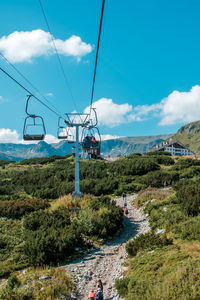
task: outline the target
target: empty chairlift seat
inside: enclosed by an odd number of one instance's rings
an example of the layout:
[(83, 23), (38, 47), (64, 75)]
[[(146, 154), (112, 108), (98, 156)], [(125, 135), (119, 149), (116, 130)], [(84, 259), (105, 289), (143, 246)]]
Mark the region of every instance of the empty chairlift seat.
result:
[(37, 141), (44, 140), (46, 133), (46, 131), (44, 121), (42, 117), (34, 114), (30, 114), (28, 111), (28, 109), (29, 101), (32, 96), (33, 95), (28, 95), (26, 106), (26, 109), (25, 109), (27, 116), (25, 119), (24, 123), (23, 136), (24, 140), (29, 141)]
[(39, 116), (31, 115), (25, 118), (25, 119), (23, 135), (24, 140), (29, 141), (37, 141), (44, 140), (46, 133), (46, 131), (43, 118)]

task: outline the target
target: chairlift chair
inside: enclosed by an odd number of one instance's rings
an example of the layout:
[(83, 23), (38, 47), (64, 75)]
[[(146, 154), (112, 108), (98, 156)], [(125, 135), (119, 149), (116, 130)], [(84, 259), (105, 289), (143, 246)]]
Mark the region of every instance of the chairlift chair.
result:
[(62, 123), (63, 118), (59, 117), (58, 120), (58, 126), (57, 135), (58, 139), (67, 139), (68, 137), (68, 129), (65, 125), (64, 127)]
[(24, 140), (29, 141), (37, 141), (44, 140), (46, 133), (46, 131), (44, 122), (43, 117), (32, 114), (29, 113), (28, 110), (29, 101), (32, 96), (33, 95), (28, 95), (28, 97), (26, 105), (26, 112), (27, 116), (25, 119), (23, 132), (23, 136)]
[(72, 131), (71, 128), (68, 128), (68, 137), (67, 142), (70, 144), (75, 144), (75, 139)]
[[(100, 154), (101, 137), (100, 134), (98, 127), (87, 127), (83, 129), (81, 143), (83, 150), (85, 151), (92, 156), (99, 156)], [(95, 137), (96, 141), (97, 142), (92, 142), (92, 137)], [(89, 139), (87, 141), (87, 135)]]

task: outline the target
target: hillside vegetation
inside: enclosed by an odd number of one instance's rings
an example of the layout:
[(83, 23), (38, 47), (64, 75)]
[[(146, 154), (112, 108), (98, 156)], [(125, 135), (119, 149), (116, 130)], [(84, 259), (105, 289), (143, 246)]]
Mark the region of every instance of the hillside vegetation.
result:
[(149, 217), (152, 232), (139, 236), (135, 239), (128, 242), (126, 248), (129, 255), (126, 264), (129, 270), (123, 279), (117, 280), (116, 285), (118, 291), (126, 300), (131, 299), (189, 299), (199, 299), (200, 295), (199, 277), (200, 273), (200, 195), (199, 187), (200, 179), (199, 170), (200, 172), (200, 164), (199, 160), (181, 159), (178, 162), (168, 169), (168, 172), (178, 171), (180, 180), (173, 184), (171, 188), (161, 189), (149, 188), (140, 192), (134, 203), (138, 207), (142, 207)]
[(180, 142), (196, 154), (200, 154), (200, 121), (196, 121), (188, 124), (180, 128), (176, 134), (171, 137), (173, 141), (178, 141)]
[[(200, 161), (182, 158), (175, 160), (168, 153), (149, 153), (145, 155), (133, 154), (113, 162), (109, 162), (102, 160), (81, 161), (80, 166), (81, 189), (85, 195), (82, 199), (72, 200), (71, 193), (74, 189), (74, 158), (54, 156), (49, 158), (39, 158), (29, 159), (19, 162), (0, 161), (0, 277), (9, 276), (13, 271), (22, 269), (26, 267), (34, 267), (36, 273), (38, 266), (45, 265), (54, 266), (68, 261), (73, 258), (82, 256), (87, 249), (85, 242), (88, 237), (97, 245), (100, 239), (105, 240), (114, 236), (122, 227), (123, 214), (122, 209), (116, 206), (113, 196), (121, 195), (122, 191), (129, 193), (140, 192), (135, 205), (143, 207), (150, 217), (152, 233), (127, 244), (127, 250), (130, 256), (128, 277), (117, 282), (117, 288), (127, 299), (131, 299), (132, 293), (139, 295), (146, 293), (146, 299), (151, 299), (150, 295), (159, 295), (166, 284), (171, 291), (171, 284), (169, 280), (172, 276), (174, 284), (178, 285), (177, 299), (181, 294), (181, 288), (185, 293), (189, 285), (190, 271), (197, 275), (200, 244), (199, 237), (199, 203)], [(184, 289), (180, 283), (183, 274), (176, 273), (177, 268), (184, 268), (185, 272)], [(160, 190), (166, 182), (174, 187), (168, 190)], [(164, 230), (166, 234), (159, 236), (155, 235), (158, 229)], [(189, 288), (190, 295), (195, 295)], [(21, 280), (25, 282), (24, 276)], [(159, 281), (163, 278), (163, 283)]]

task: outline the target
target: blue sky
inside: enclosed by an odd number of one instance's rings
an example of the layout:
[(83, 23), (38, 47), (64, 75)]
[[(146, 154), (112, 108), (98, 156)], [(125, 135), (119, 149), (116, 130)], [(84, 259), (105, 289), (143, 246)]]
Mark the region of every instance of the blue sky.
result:
[[(199, 0), (137, 1), (133, 0), (119, 1), (106, 0), (94, 97), (94, 102), (99, 116), (100, 130), (103, 135), (109, 134), (115, 136), (133, 136), (152, 135), (175, 132), (186, 123), (200, 119), (200, 45), (199, 36), (200, 20), (199, 16), (200, 4)], [(75, 107), (71, 95), (64, 82), (57, 60), (56, 56), (51, 47), (51, 43), (38, 0), (1, 0), (0, 5), (1, 16), (0, 21), (0, 52), (5, 56), (23, 73), (58, 110), (64, 113), (73, 111)], [(70, 1), (66, 0), (42, 0), (43, 5), (67, 76), (70, 88), (79, 111), (84, 111), (90, 102), (91, 89), (101, 5), (101, 0)], [(22, 139), (23, 125), (25, 114), (26, 93), (2, 73), (0, 73), (0, 142), (12, 141), (16, 142)], [(57, 128), (57, 117), (34, 100), (31, 106), (34, 112), (44, 116), (47, 131), (49, 135), (56, 136)], [(0, 58), (0, 66), (10, 73), (33, 93), (37, 94), (4, 60)]]

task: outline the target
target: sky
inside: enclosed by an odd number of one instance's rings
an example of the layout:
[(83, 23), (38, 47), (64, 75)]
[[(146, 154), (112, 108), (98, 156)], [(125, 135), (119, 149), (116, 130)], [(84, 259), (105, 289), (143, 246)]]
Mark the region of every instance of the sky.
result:
[[(200, 9), (200, 2), (196, 0), (150, 0), (137, 1), (133, 0), (119, 1), (105, 0), (105, 6), (93, 104), (98, 114), (99, 128), (103, 138), (123, 136), (143, 136), (174, 133), (183, 125), (200, 119), (200, 41), (199, 37), (200, 21), (199, 15)], [(56, 0), (41, 0), (47, 17), (60, 59), (66, 75), (66, 80), (64, 79), (38, 0), (0, 0), (0, 53), (36, 87), (40, 94), (17, 73), (15, 69), (0, 57), (0, 66), (46, 104), (61, 115), (75, 111), (85, 112), (90, 103), (100, 15), (102, 0)], [(27, 93), (0, 70), (0, 143), (10, 142), (17, 143), (22, 142), (23, 131)], [(47, 134), (46, 142), (56, 142), (58, 119), (57, 115), (32, 98), (29, 107), (29, 112), (44, 117)]]

